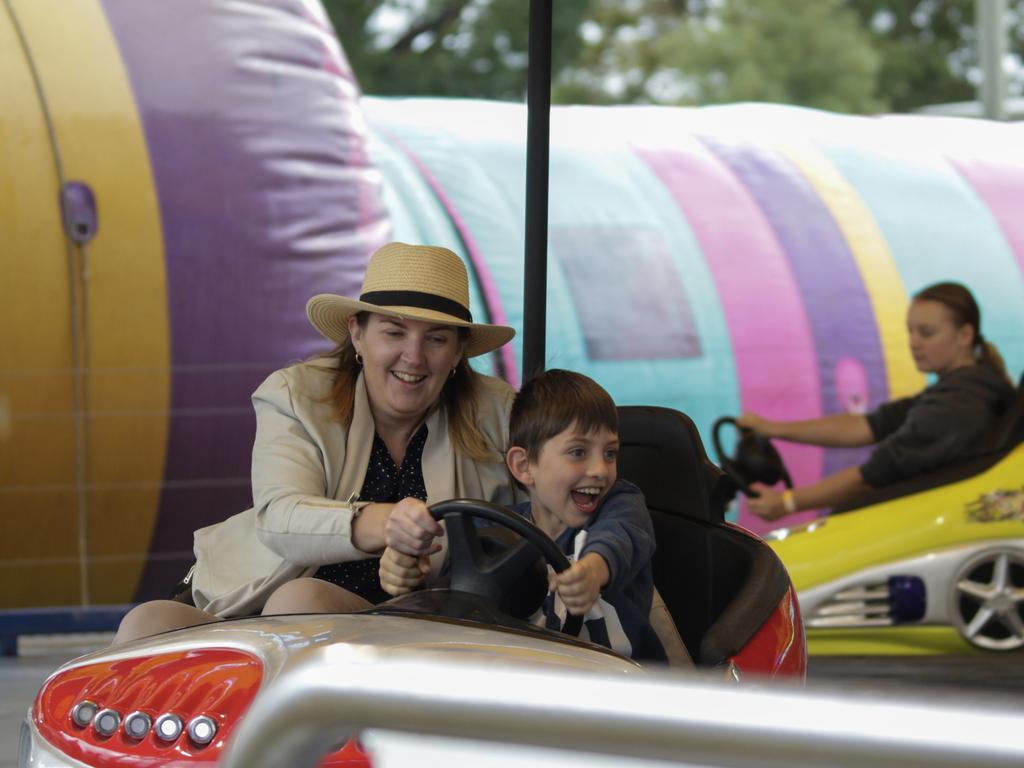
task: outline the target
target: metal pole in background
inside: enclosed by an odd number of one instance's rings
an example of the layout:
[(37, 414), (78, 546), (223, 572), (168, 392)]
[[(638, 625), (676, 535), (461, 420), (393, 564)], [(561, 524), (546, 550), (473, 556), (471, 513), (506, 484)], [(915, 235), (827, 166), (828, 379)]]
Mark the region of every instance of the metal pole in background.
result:
[(980, 98), (984, 117), (996, 120), (1006, 120), (1005, 98), (1006, 90), (1006, 75), (1002, 64), (1007, 52), (1007, 0), (976, 0), (976, 23), (979, 61), (982, 71), (982, 80), (980, 86)]
[(552, 0), (530, 0), (529, 25), (527, 119), (526, 217), (525, 226), (523, 344), (522, 380), (526, 381), (531, 375), (544, 371), (546, 319), (548, 198), (552, 22)]

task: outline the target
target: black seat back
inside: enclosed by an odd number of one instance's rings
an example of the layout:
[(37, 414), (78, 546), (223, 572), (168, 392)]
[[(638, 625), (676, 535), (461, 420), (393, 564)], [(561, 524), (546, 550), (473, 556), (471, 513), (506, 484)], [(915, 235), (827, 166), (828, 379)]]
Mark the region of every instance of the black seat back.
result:
[(619, 408), (620, 426), (619, 476), (633, 482), (643, 490), (653, 522), (657, 547), (653, 562), (654, 582), (671, 614), (690, 655), (702, 666), (714, 666), (741, 649), (768, 617), (789, 587), (788, 575), (772, 549), (723, 523), (724, 502), (720, 497), (724, 474), (709, 461), (696, 427), (686, 415), (672, 409), (643, 406), (623, 406)]
[(649, 406), (620, 406), (618, 410), (620, 447), (618, 474), (642, 488), (650, 508), (681, 516), (716, 522), (724, 521), (725, 502), (719, 497), (726, 480), (724, 473), (708, 458), (698, 431), (692, 420), (683, 413), (669, 408)]

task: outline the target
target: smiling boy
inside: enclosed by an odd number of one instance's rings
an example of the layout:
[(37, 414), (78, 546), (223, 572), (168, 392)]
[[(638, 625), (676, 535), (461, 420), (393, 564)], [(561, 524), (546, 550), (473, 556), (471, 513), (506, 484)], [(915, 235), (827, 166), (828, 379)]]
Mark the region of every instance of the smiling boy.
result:
[[(617, 478), (618, 436), (618, 413), (611, 396), (592, 379), (577, 373), (557, 369), (544, 372), (529, 380), (517, 394), (510, 413), (509, 440), (506, 462), (514, 479), (528, 492), (529, 501), (511, 508), (531, 520), (549, 536), (572, 563), (569, 569), (549, 579), (551, 591), (533, 622), (555, 629), (562, 628), (566, 612), (586, 616), (580, 636), (638, 660), (666, 662), (666, 652), (650, 621), (654, 591), (652, 561), (655, 546), (653, 527), (643, 494), (635, 485)], [(381, 559), (380, 578), (384, 590), (398, 596), (422, 585), (429, 577), (430, 565), (426, 556), (438, 550), (434, 539), (443, 532), (433, 519), (392, 514), (387, 526), (387, 547)], [(676, 634), (680, 656), (686, 655)]]
[(515, 398), (510, 417), (510, 446), (505, 459), (514, 478), (529, 493), (530, 501), (512, 508), (538, 525), (570, 557), (571, 567), (551, 579), (564, 610), (550, 594), (543, 608), (543, 624), (560, 629), (565, 612), (586, 616), (584, 631), (590, 640), (637, 659), (665, 661), (665, 652), (649, 620), (653, 595), (652, 558), (655, 544), (652, 524), (643, 495), (637, 487), (616, 477), (619, 446), (617, 409), (608, 393), (589, 377), (558, 369), (543, 372), (526, 383)]

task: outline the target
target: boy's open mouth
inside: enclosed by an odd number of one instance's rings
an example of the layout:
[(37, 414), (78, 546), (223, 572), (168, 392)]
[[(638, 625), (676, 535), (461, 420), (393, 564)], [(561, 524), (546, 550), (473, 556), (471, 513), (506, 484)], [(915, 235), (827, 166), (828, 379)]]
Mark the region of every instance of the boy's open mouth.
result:
[(591, 514), (596, 508), (598, 502), (602, 495), (603, 489), (596, 487), (583, 487), (571, 490), (571, 497), (575, 505), (580, 512), (586, 514)]

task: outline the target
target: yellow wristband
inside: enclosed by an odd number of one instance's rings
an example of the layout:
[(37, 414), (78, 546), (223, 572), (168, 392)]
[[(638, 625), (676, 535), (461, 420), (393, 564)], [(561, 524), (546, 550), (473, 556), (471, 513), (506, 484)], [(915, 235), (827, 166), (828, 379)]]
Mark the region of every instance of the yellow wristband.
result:
[(797, 504), (795, 498), (794, 491), (791, 489), (786, 489), (782, 494), (782, 503), (786, 512), (790, 514), (797, 511)]

